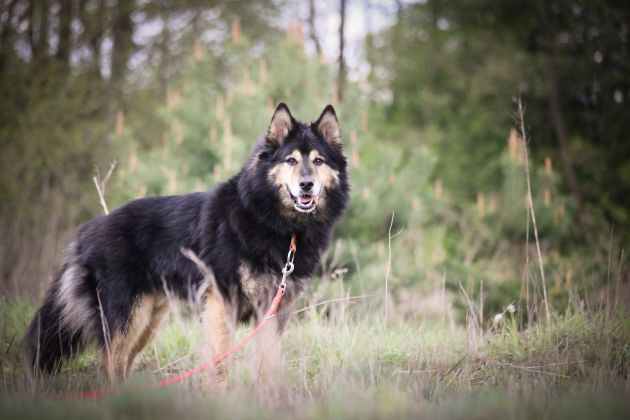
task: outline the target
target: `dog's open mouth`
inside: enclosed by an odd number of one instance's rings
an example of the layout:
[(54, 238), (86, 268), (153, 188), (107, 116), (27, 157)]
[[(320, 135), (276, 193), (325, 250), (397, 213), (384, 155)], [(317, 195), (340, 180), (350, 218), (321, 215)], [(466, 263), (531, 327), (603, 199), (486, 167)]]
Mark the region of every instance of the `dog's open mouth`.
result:
[(308, 194), (300, 194), (297, 196), (293, 195), (288, 187), (287, 188), (290, 196), (293, 202), (294, 207), (297, 211), (305, 213), (309, 213), (315, 210), (317, 203), (317, 196)]

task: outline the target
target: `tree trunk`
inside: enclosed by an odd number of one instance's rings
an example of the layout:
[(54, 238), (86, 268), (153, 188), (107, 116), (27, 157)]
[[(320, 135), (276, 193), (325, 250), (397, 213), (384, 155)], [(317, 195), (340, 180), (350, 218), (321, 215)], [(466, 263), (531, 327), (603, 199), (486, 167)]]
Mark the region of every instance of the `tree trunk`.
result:
[(11, 21), (13, 17), (15, 6), (17, 5), (17, 1), (13, 0), (8, 5), (4, 3), (3, 14), (6, 12), (7, 18), (0, 29), (0, 70), (4, 69), (5, 65), (9, 58), (11, 53), (12, 47), (12, 42), (11, 38), (12, 32), (12, 26)]
[(107, 21), (106, 11), (104, 5), (104, 0), (97, 0), (94, 12), (91, 13), (87, 10), (91, 3), (87, 0), (81, 0), (79, 5), (80, 11), (80, 18), (85, 29), (84, 37), (87, 44), (92, 52), (92, 61), (90, 64), (90, 70), (97, 80), (102, 80), (100, 68), (101, 44)]
[(60, 6), (59, 13), (59, 25), (58, 38), (59, 36), (58, 48), (55, 56), (59, 62), (65, 66), (69, 65), (69, 61), (71, 49), (71, 39), (72, 31), (71, 33), (72, 12), (73, 12), (72, 8), (73, 2), (68, 0), (63, 0), (59, 2)]
[(345, 24), (346, 4), (346, 0), (340, 0), (340, 15), (339, 38), (339, 50), (338, 77), (337, 96), (340, 103), (343, 99), (345, 81), (346, 77), (346, 67), (344, 54), (345, 42)]
[(31, 0), (29, 6), (29, 26), (28, 35), (33, 57), (33, 63), (39, 63), (43, 61), (47, 54), (49, 21), (49, 11), (50, 5), (47, 0)]
[(164, 23), (160, 39), (159, 50), (160, 48), (160, 55), (159, 64), (157, 68), (159, 84), (159, 90), (158, 94), (164, 103), (167, 99), (170, 64), (171, 53), (170, 55), (169, 44), (171, 41), (170, 31), (168, 26), (169, 18), (169, 12), (167, 8), (163, 7), (160, 12)]
[(133, 31), (133, 23), (131, 19), (131, 14), (134, 7), (134, 0), (119, 0), (118, 4), (114, 13), (114, 19), (112, 27), (112, 38), (111, 77), (110, 82), (114, 89), (114, 93), (119, 100), (121, 93), (120, 89), (123, 82), (127, 67), (127, 63), (133, 49), (133, 43), (132, 39)]
[(17, 4), (17, 0), (14, 0), (4, 5), (2, 13), (6, 13), (7, 17), (0, 30), (0, 47), (5, 47), (5, 43), (9, 33), (11, 32), (11, 21), (13, 17), (14, 10)]
[(569, 136), (561, 100), (561, 91), (555, 61), (556, 50), (555, 45), (555, 36), (544, 0), (537, 0), (536, 5), (541, 25), (542, 43), (541, 47), (550, 114), (560, 157), (562, 173), (578, 211), (578, 216), (583, 224), (590, 225), (590, 219), (584, 210), (582, 204), (582, 189), (573, 167), (573, 160), (569, 147)]
[(316, 31), (315, 24), (316, 11), (315, 8), (315, 0), (309, 0), (309, 15), (308, 20), (310, 35), (311, 39), (315, 45), (316, 50), (317, 54), (321, 57), (322, 53), (322, 48)]

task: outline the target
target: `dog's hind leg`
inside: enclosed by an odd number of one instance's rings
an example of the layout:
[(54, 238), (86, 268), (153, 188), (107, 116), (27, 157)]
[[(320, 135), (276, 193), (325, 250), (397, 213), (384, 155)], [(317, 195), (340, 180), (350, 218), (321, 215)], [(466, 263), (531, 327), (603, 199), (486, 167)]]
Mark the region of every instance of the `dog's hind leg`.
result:
[(150, 324), (155, 300), (155, 296), (148, 295), (138, 298), (133, 310), (130, 315), (125, 327), (116, 330), (112, 332), (111, 339), (105, 346), (103, 352), (103, 367), (111, 382), (126, 378), (130, 359), (134, 347)]
[(132, 371), (135, 358), (149, 343), (151, 343), (155, 336), (157, 331), (168, 313), (168, 305), (162, 296), (156, 296), (153, 305), (149, 322), (133, 346), (128, 358), (126, 375), (128, 376)]
[[(228, 350), (232, 339), (231, 329), (228, 323), (229, 319), (228, 309), (218, 291), (208, 291), (205, 295), (204, 309), (202, 315), (203, 326), (205, 338), (205, 346), (204, 357), (208, 361)], [(215, 367), (216, 379), (219, 384), (224, 387), (227, 382), (227, 369), (226, 364), (227, 360), (224, 360)]]

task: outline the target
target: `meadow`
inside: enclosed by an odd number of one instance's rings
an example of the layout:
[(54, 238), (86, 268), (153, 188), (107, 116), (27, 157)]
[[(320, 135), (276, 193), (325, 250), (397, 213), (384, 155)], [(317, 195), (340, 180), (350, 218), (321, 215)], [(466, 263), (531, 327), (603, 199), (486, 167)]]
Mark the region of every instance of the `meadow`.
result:
[[(491, 1), (438, 0), (381, 2), (359, 0), (331, 2), (260, 0), (254, 2), (5, 0), (0, 8), (0, 418), (147, 418), (468, 418), (551, 419), (630, 418), (630, 272), (626, 264), (630, 235), (630, 142), (627, 137), (630, 8), (611, 0)], [(94, 347), (65, 365), (55, 376), (33, 376), (26, 371), (21, 344), (24, 332), (59, 267), (63, 252), (78, 225), (138, 197), (207, 191), (237, 173), (254, 141), (266, 132), (275, 104), (286, 101), (297, 119), (316, 117), (329, 102), (336, 108), (351, 176), (351, 199), (307, 296), (298, 305), (284, 333), (273, 374), (260, 381), (254, 360), (263, 343), (254, 341), (229, 359), (229, 387), (217, 387), (211, 370), (162, 389), (156, 381), (203, 364), (200, 317), (193, 303), (169, 301), (172, 311), (165, 326), (139, 359), (136, 371), (127, 383), (110, 385), (100, 370), (100, 356)], [(94, 389), (112, 391), (107, 397), (89, 402), (68, 399), (68, 393)], [(240, 325), (235, 335), (242, 338), (252, 326)]]
[[(231, 371), (227, 390), (217, 386), (210, 371), (165, 388), (157, 387), (157, 379), (183, 372), (205, 361), (196, 356), (201, 344), (200, 324), (192, 308), (174, 302), (170, 318), (155, 342), (141, 355), (137, 371), (128, 383), (110, 386), (100, 371), (100, 356), (94, 348), (66, 365), (53, 377), (30, 377), (26, 375), (19, 340), (36, 307), (29, 301), (4, 299), (0, 302), (2, 353), (2, 392), (0, 408), (4, 418), (171, 418), (175, 416), (194, 418), (449, 418), (455, 417), (528, 419), (625, 418), (630, 414), (628, 382), (630, 347), (630, 322), (623, 312), (611, 310), (597, 311), (574, 304), (562, 315), (555, 315), (546, 323), (538, 323), (525, 329), (518, 329), (517, 315), (509, 306), (488, 324), (469, 319), (469, 325), (449, 323), (446, 308), (426, 314), (420, 309), (415, 320), (408, 320), (391, 307), (387, 324), (384, 320), (384, 307), (374, 305), (374, 297), (351, 299), (344, 293), (322, 301), (312, 298), (293, 317), (282, 339), (280, 362), (272, 374), (263, 381), (258, 381), (253, 361), (258, 344), (255, 340), (227, 361)], [(73, 392), (101, 388), (113, 390), (113, 394), (98, 400), (78, 401), (68, 396)], [(250, 326), (241, 326), (236, 335), (242, 337)]]

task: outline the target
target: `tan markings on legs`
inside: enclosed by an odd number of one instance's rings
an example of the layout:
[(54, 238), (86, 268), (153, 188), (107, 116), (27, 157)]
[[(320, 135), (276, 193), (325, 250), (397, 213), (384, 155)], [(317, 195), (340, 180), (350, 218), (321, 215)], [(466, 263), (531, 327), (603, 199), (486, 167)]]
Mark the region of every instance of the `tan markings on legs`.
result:
[(130, 355), (134, 345), (138, 340), (151, 321), (151, 317), (156, 297), (148, 295), (140, 298), (131, 314), (126, 331), (119, 331), (113, 334), (109, 347), (109, 353), (105, 350), (103, 353), (103, 367), (109, 378), (112, 382), (118, 379), (125, 379)]
[(168, 312), (168, 305), (162, 296), (156, 296), (152, 310), (150, 319), (148, 324), (133, 346), (128, 358), (126, 375), (128, 376), (132, 371), (135, 358), (153, 339)]
[[(221, 296), (218, 295), (218, 291), (213, 290), (206, 293), (205, 298), (205, 306), (202, 317), (205, 338), (204, 357), (208, 361), (228, 350), (232, 339), (231, 330), (229, 326), (228, 310)], [(227, 378), (227, 359), (216, 365), (216, 379), (221, 386), (225, 386)]]
[(271, 384), (275, 374), (278, 370), (281, 352), (280, 337), (277, 318), (273, 318), (268, 320), (266, 324), (260, 331), (254, 340), (255, 344), (255, 353), (252, 359), (252, 377), (259, 382), (266, 384)]

